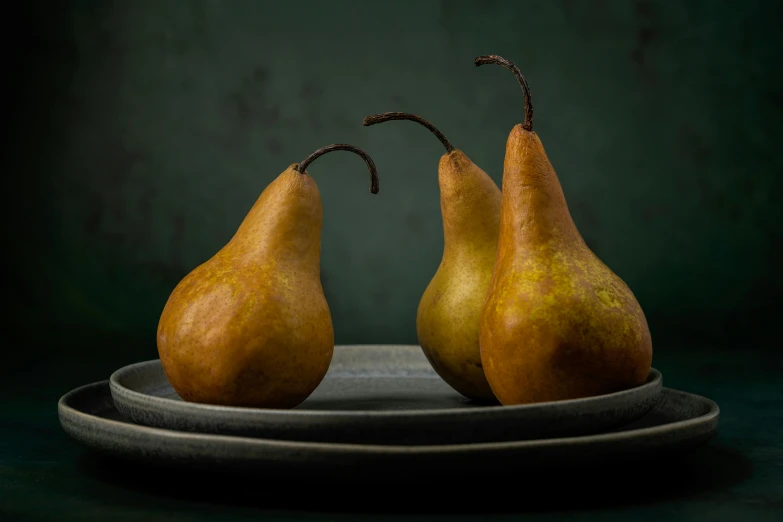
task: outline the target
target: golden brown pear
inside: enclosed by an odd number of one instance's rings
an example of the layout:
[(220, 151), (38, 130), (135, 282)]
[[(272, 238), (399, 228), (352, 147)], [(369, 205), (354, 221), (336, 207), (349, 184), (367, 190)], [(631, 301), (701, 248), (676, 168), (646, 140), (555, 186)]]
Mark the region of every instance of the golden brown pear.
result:
[(378, 193), (376, 170), (371, 158), (361, 150), (349, 145), (338, 144), (319, 149), (300, 164), (292, 164), (266, 187), (230, 241), (210, 259), (193, 270), (175, 287), (163, 310), (157, 331), (157, 344), (163, 368), (172, 387), (186, 401), (224, 405), (271, 408), (292, 408), (306, 399), (322, 380), (330, 364), (334, 346), (333, 324), (320, 280), (320, 239), (322, 223), (322, 207), (318, 187), (305, 168), (318, 156), (333, 150), (347, 150), (359, 154), (367, 163), (371, 173), (371, 192)]
[(501, 197), (500, 190), (491, 178), (461, 151), (455, 149), (442, 133), (429, 122), (415, 115), (393, 112), (368, 117), (364, 121), (365, 126), (392, 120), (411, 120), (425, 126), (440, 139), (447, 151), (440, 159), (438, 173), (444, 234), (444, 249), (440, 265), (421, 298), (417, 314), (417, 329), (418, 339), (424, 353), (436, 372), (452, 387), (461, 394), (476, 401), (497, 402), (483, 372), (479, 346), (479, 321), (496, 256)]
[(538, 136), (532, 130), (532, 108), (527, 84), (516, 66), (498, 56), (477, 57), (476, 65), (491, 63), (502, 65), (515, 73), (525, 93), (526, 115), (524, 123), (513, 127), (507, 141), (504, 169), (498, 253), (481, 320), (480, 338), (481, 356), (486, 376), (496, 397), (504, 405), (571, 399), (609, 393), (637, 386), (645, 382), (651, 367), (652, 355), (651, 337), (643, 311), (629, 287), (590, 250), (578, 231), (569, 212), (561, 185)]

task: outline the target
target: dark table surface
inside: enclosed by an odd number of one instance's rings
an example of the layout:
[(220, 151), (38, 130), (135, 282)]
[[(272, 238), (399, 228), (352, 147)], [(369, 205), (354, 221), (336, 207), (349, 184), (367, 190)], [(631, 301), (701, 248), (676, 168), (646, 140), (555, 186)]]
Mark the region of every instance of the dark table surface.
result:
[(707, 446), (685, 457), (624, 466), (542, 476), (524, 469), (513, 470), (505, 477), (461, 477), (448, 484), (415, 484), (415, 480), (376, 485), (246, 480), (155, 470), (94, 455), (64, 433), (57, 418), (56, 405), (59, 396), (80, 385), (104, 379), (119, 366), (156, 357), (154, 347), (135, 351), (107, 344), (73, 358), (66, 349), (31, 351), (3, 364), (0, 386), (0, 520), (117, 521), (376, 520), (550, 520), (567, 516), (569, 520), (783, 521), (783, 358), (774, 354), (743, 349), (727, 350), (672, 346), (657, 350), (653, 365), (664, 373), (664, 385), (708, 396), (720, 404), (721, 416), (718, 435)]

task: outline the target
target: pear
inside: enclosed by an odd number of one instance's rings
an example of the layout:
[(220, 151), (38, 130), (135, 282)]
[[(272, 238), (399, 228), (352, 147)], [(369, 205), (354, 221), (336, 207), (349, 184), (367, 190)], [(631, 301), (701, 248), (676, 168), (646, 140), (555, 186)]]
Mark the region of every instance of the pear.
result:
[(211, 258), (190, 272), (173, 290), (161, 314), (157, 332), (157, 346), (164, 371), (171, 385), (183, 400), (210, 404), (281, 409), (295, 407), (307, 398), (322, 380), (330, 364), (334, 348), (333, 324), (320, 279), (320, 239), (322, 224), (322, 207), (318, 186), (305, 169), (313, 160), (330, 151), (345, 150), (359, 154), (367, 163), (371, 176), (371, 193), (378, 193), (378, 179), (375, 164), (365, 152), (351, 145), (337, 144), (318, 149), (300, 164), (292, 164), (265, 188), (230, 241)]
[(491, 178), (461, 151), (455, 149), (442, 133), (429, 122), (413, 114), (394, 112), (366, 117), (364, 121), (365, 126), (392, 120), (412, 120), (429, 129), (444, 145), (446, 152), (439, 160), (438, 175), (444, 235), (444, 247), (441, 263), (422, 296), (417, 311), (417, 332), (419, 344), (434, 370), (455, 390), (469, 399), (480, 402), (497, 402), (484, 375), (479, 348), (479, 320), (496, 257), (501, 197), (500, 190)]
[(499, 56), (482, 56), (475, 59), (475, 65), (498, 64), (512, 71), (523, 89), (525, 100), (525, 120), (511, 130), (507, 140), (502, 185), (502, 199), (497, 258), (481, 318), (480, 347), (485, 374), (496, 397), (504, 405), (531, 403), (588, 397), (623, 390), (643, 384), (648, 376), (652, 359), (651, 336), (644, 313), (629, 287), (588, 248), (571, 217), (561, 185), (538, 136), (532, 129), (533, 112), (528, 85), (517, 66)]

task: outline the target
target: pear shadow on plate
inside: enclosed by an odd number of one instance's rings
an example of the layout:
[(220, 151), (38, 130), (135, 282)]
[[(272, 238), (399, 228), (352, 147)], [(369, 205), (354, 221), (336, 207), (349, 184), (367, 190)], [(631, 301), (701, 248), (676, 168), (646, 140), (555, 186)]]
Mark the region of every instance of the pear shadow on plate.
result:
[[(710, 444), (690, 453), (650, 459), (601, 464), (599, 468), (575, 469), (564, 468), (498, 470), (492, 477), (463, 475), (446, 481), (418, 481), (414, 470), (404, 476), (389, 476), (382, 479), (362, 482), (331, 478), (264, 479), (233, 474), (172, 469), (125, 461), (89, 451), (78, 462), (82, 471), (95, 479), (143, 494), (202, 504), (256, 507), (260, 510), (281, 510), (305, 512), (400, 513), (493, 513), (561, 511), (619, 507), (690, 498), (726, 489), (752, 476), (752, 464), (738, 452), (717, 444)], [(441, 493), (465, 492), (458, 495)]]
[(495, 405), (497, 403), (481, 402), (476, 402), (469, 399), (454, 395), (443, 397), (434, 397), (429, 400), (424, 400), (419, 396), (412, 396), (408, 397), (397, 394), (382, 395), (378, 394), (371, 397), (351, 398), (319, 398), (308, 401), (306, 405), (307, 411), (375, 411), (396, 410), (447, 409), (471, 407), (481, 407)]
[[(450, 407), (449, 403), (445, 404), (441, 401), (425, 402), (416, 397), (402, 397), (398, 396), (376, 396), (369, 398), (356, 398), (345, 400), (341, 400), (337, 398), (326, 398), (317, 400), (313, 400), (307, 403), (307, 411), (364, 411), (368, 410), (372, 411), (425, 409), (429, 408)], [(457, 399), (451, 402), (457, 403)]]

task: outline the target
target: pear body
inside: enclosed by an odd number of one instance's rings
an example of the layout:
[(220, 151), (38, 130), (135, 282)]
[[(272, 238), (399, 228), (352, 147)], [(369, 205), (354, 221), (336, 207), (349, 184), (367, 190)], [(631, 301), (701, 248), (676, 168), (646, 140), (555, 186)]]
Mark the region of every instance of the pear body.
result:
[(498, 254), (481, 319), (480, 345), (485, 374), (496, 397), (504, 405), (561, 400), (599, 395), (630, 388), (645, 383), (652, 361), (651, 337), (643, 311), (629, 287), (588, 248), (571, 218), (560, 183), (537, 135), (517, 125), (509, 135), (505, 156)]
[(163, 367), (170, 383), (183, 400), (211, 404), (271, 408), (292, 408), (306, 399), (323, 379), (331, 361), (334, 345), (333, 325), (320, 280), (320, 238), (322, 222), (322, 207), (318, 188), (310, 176), (296, 171), (293, 164), (267, 186), (247, 215), (231, 240), (210, 259), (190, 272), (172, 292), (161, 315), (157, 333), (157, 345)]
[(496, 401), (483, 370), (479, 346), (479, 323), (496, 256), (501, 197), (500, 190), (491, 178), (462, 152), (456, 150), (442, 156), (439, 165), (439, 181), (444, 233), (444, 250), (440, 265), (421, 298), (417, 313), (417, 329), (418, 339), (424, 353), (436, 372), (454, 389), (468, 398), (478, 401)]

